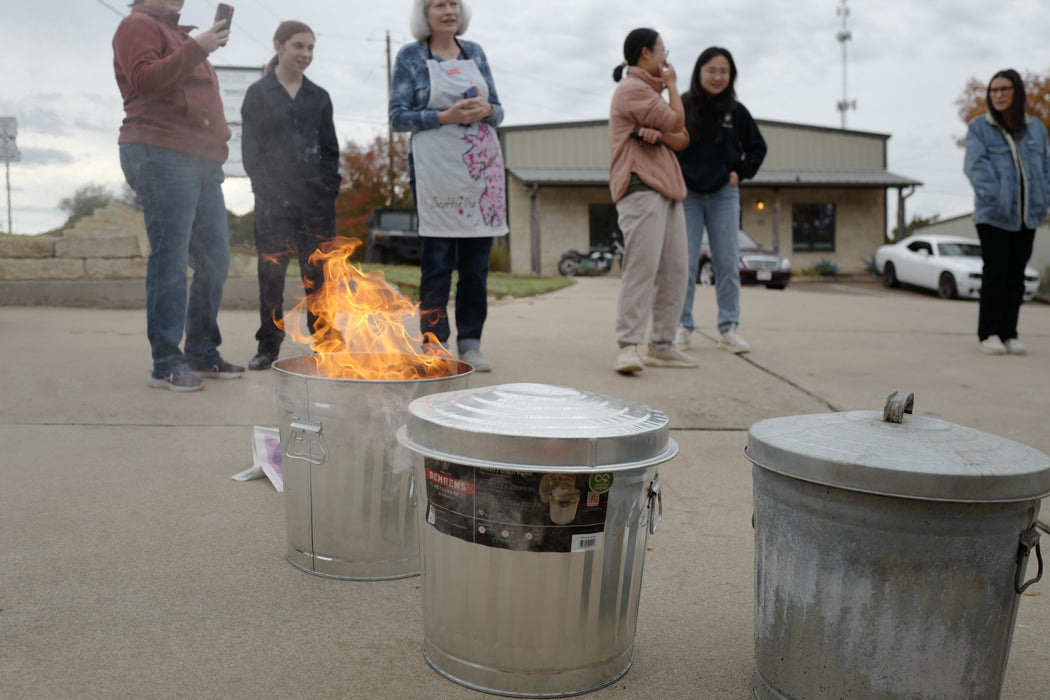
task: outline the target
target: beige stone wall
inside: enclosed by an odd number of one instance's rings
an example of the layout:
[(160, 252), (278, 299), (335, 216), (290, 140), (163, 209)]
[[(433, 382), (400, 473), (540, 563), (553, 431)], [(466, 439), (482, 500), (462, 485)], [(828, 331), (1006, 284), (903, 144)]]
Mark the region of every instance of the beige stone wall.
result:
[[(836, 262), (842, 275), (865, 271), (864, 260), (873, 258), (875, 249), (882, 244), (885, 227), (886, 203), (884, 190), (875, 189), (781, 189), (776, 193), (771, 189), (745, 187), (741, 190), (742, 228), (764, 246), (773, 247), (774, 239), (773, 222), (776, 215), (775, 197), (779, 197), (779, 251), (790, 258), (795, 271), (811, 267), (822, 258)], [(541, 230), (540, 255), (543, 275), (556, 275), (558, 259), (568, 249), (589, 250), (589, 205), (593, 203), (612, 203), (607, 187), (540, 187), (537, 194)], [(831, 252), (806, 253), (794, 252), (792, 236), (792, 208), (795, 203), (808, 204), (834, 202), (836, 206), (835, 250)], [(510, 177), (508, 190), (511, 270), (517, 274), (529, 274), (531, 270), (530, 200), (529, 189), (514, 177)], [(760, 200), (765, 207), (761, 210), (756, 206)]]
[[(589, 204), (611, 204), (611, 197), (607, 187), (539, 187), (537, 198), (541, 230), (540, 251), (541, 274), (547, 276), (557, 275), (557, 264), (562, 254), (569, 249), (585, 251), (590, 249)], [(511, 271), (516, 274), (531, 274), (531, 246), (530, 197), (529, 189), (515, 178), (510, 177), (508, 189)]]
[[(873, 259), (876, 248), (883, 243), (886, 213), (885, 191), (878, 189), (780, 189), (775, 195), (772, 189), (754, 188), (743, 188), (741, 192), (742, 228), (758, 242), (769, 247), (773, 247), (776, 198), (779, 198), (779, 251), (790, 258), (795, 272), (810, 267), (823, 258), (835, 262), (843, 275), (865, 271), (864, 260)], [(792, 227), (792, 208), (794, 204), (814, 204), (828, 202), (836, 203), (835, 251), (831, 252), (795, 252), (793, 248)], [(763, 203), (765, 209), (759, 210), (758, 201)]]
[[(52, 235), (0, 237), (0, 281), (63, 280), (101, 280), (144, 279), (146, 275), (146, 259), (149, 253), (149, 245), (141, 212), (118, 202), (113, 202), (81, 220), (73, 227)], [(256, 258), (236, 257), (231, 262), (229, 277), (253, 277), (256, 272)]]

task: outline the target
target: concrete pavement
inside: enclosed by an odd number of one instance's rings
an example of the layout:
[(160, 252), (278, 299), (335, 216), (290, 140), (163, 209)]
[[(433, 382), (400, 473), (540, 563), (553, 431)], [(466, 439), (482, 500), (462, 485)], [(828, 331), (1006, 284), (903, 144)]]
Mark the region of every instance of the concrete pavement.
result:
[[(340, 582), (305, 574), (286, 563), (283, 501), (266, 480), (238, 483), (229, 476), (249, 466), (252, 425), (277, 425), (272, 372), (255, 372), (235, 381), (209, 380), (206, 391), (180, 395), (148, 388), (149, 355), (142, 310), (0, 306), (0, 441), (0, 698), (214, 697), (483, 698), (437, 675), (423, 660), (419, 578), (387, 582)], [(742, 333), (755, 349), (735, 357), (715, 348), (713, 292), (697, 293), (696, 369), (649, 368), (636, 377), (615, 374), (613, 326), (618, 279), (593, 277), (553, 294), (492, 305), (483, 343), (495, 371), (472, 376), (471, 387), (522, 381), (563, 385), (643, 402), (667, 412), (681, 454), (659, 469), (664, 483), (664, 520), (649, 542), (632, 670), (592, 698), (749, 698), (753, 672), (753, 549), (750, 463), (741, 455), (749, 425), (764, 418), (842, 410), (880, 410), (889, 391), (916, 392), (916, 413), (1001, 435), (1050, 453), (1050, 304), (1026, 304), (1021, 313), (1021, 337), (1031, 351), (1025, 357), (987, 357), (976, 351), (976, 304), (864, 285), (795, 284), (784, 292), (744, 288)], [(1050, 573), (1021, 599), (1003, 698), (1050, 698)], [(243, 364), (253, 355), (256, 313), (225, 309), (220, 317), (226, 359)], [(287, 343), (284, 356), (305, 350)]]

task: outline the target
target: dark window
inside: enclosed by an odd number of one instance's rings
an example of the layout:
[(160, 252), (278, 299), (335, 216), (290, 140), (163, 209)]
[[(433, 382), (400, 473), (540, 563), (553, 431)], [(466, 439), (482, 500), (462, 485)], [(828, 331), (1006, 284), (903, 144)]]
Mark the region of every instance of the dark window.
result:
[(620, 232), (615, 204), (589, 204), (589, 240), (591, 247), (607, 243), (611, 239), (613, 231)]
[(792, 212), (793, 252), (835, 252), (835, 204), (831, 203), (824, 204), (794, 204)]

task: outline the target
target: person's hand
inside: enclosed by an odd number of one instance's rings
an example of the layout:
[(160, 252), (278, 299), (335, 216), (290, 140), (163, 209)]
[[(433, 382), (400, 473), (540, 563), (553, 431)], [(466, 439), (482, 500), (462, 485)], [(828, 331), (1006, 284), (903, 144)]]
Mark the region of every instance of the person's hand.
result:
[(457, 100), (450, 108), (439, 113), (439, 122), (445, 124), (457, 123), (465, 125), (482, 119), (486, 119), (494, 113), (494, 107), (481, 97), (475, 97)]
[(676, 72), (672, 64), (665, 62), (662, 68), (661, 77), (665, 84), (669, 86), (676, 85)]
[(662, 133), (660, 130), (649, 127), (642, 126), (637, 129), (640, 139), (644, 142), (650, 144), (656, 144), (662, 141)]
[(738, 173), (735, 171), (731, 171), (729, 178), (729, 185), (734, 187), (738, 187), (740, 182)]
[(222, 28), (226, 26), (226, 20), (219, 20), (209, 29), (198, 34), (194, 39), (206, 53), (210, 54), (219, 48), (226, 45), (231, 30)]

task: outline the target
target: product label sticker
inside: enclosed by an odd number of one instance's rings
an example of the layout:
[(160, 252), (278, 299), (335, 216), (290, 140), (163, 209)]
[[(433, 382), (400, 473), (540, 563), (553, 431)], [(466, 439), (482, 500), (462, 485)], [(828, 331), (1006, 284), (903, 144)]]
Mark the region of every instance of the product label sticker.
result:
[[(601, 475), (528, 472), (472, 467), (426, 457), (424, 466), (428, 500), (425, 521), (442, 533), (480, 545), (513, 550), (544, 552), (584, 552), (602, 549), (609, 492), (612, 482), (612, 474)], [(591, 487), (595, 483), (604, 488), (600, 490)]]

